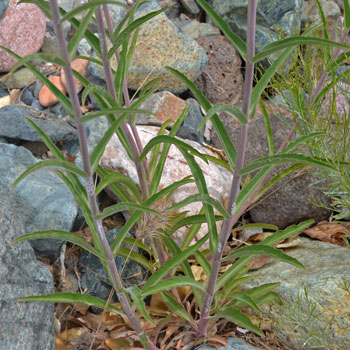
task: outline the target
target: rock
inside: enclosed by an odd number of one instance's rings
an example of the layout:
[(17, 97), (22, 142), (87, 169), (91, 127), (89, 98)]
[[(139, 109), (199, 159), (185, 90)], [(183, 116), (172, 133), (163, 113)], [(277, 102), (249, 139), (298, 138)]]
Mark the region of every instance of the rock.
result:
[(178, 130), (176, 136), (180, 137), (184, 139), (187, 139), (201, 143), (205, 143), (204, 134), (204, 127), (199, 131), (196, 131), (200, 123), (203, 118), (200, 107), (199, 103), (193, 98), (186, 99), (186, 104), (190, 107), (187, 115), (184, 120), (184, 121)]
[(231, 43), (223, 36), (218, 36), (216, 35), (198, 39), (198, 43), (204, 48), (208, 56), (208, 64), (199, 79), (195, 82), (197, 86), (209, 100), (212, 104), (221, 103), (232, 103), (232, 101), (237, 101), (241, 99), (243, 88), (243, 79), (241, 71), (242, 61), (237, 51)]
[[(108, 278), (107, 274), (100, 261), (97, 257), (84, 250), (83, 251), (79, 259), (79, 267), (82, 272), (81, 279), (81, 283), (83, 290), (87, 289), (87, 294), (98, 297), (102, 299), (107, 300), (112, 289), (112, 285)], [(146, 273), (144, 267), (130, 259), (127, 260), (119, 255), (115, 259), (118, 271), (123, 273), (122, 274), (123, 281), (126, 288), (134, 285), (139, 285), (145, 281)], [(117, 235), (120, 231), (122, 227), (117, 227), (106, 233), (106, 236), (109, 244), (112, 244)], [(111, 302), (118, 302), (118, 297), (114, 294)], [(125, 245), (129, 248), (132, 248), (128, 245)], [(133, 249), (138, 252), (137, 248)]]
[[(345, 282), (350, 282), (350, 272), (348, 268), (350, 261), (349, 250), (329, 243), (311, 240), (307, 238), (301, 238), (301, 244), (297, 247), (286, 251), (287, 254), (295, 258), (306, 267), (304, 271), (292, 265), (277, 261), (268, 262), (264, 267), (259, 269), (259, 280), (255, 279), (243, 285), (250, 288), (263, 283), (281, 282), (275, 290), (286, 303), (281, 307), (263, 304), (262, 308), (265, 315), (276, 322), (272, 323), (277, 335), (284, 343), (297, 349), (348, 349), (350, 341), (349, 303), (350, 293), (342, 288)], [(307, 292), (306, 296), (304, 288)]]
[[(278, 28), (282, 25), (285, 37), (294, 34), (295, 28), (300, 29), (303, 7), (303, 0), (259, 0), (257, 7), (256, 49), (258, 51), (266, 45), (276, 39), (275, 26)], [(233, 31), (233, 32), (237, 34), (246, 42), (247, 25), (246, 27), (247, 17), (247, 12), (248, 0), (237, 1), (225, 0), (210, 0), (208, 2), (219, 15), (226, 21)], [(207, 21), (211, 23), (212, 21), (207, 15)]]
[[(38, 7), (32, 4), (17, 4), (20, 0), (10, 0), (7, 8), (0, 21), (0, 45), (6, 47), (22, 57), (37, 52), (42, 45), (45, 33), (46, 19), (44, 15)], [(0, 50), (0, 72), (8, 72), (17, 60), (3, 50)]]
[[(100, 163), (102, 167), (118, 171), (132, 179), (137, 184), (139, 184), (136, 170), (134, 164), (127, 155), (118, 138), (114, 135), (107, 145), (103, 156)], [(196, 158), (197, 163), (202, 169), (206, 182), (209, 194), (221, 202), (226, 203), (228, 193), (228, 189), (232, 180), (232, 174), (225, 169), (218, 166), (210, 162), (207, 164), (200, 159)], [(190, 175), (191, 175), (190, 169), (179, 150), (173, 146), (171, 146), (160, 183), (160, 187), (165, 187)], [(193, 182), (177, 189), (171, 197), (173, 201), (178, 202), (186, 198), (190, 195), (198, 193), (197, 187)], [(141, 141), (143, 145), (158, 134), (159, 128), (148, 126), (137, 126)], [(197, 214), (202, 207), (202, 203), (196, 202), (181, 208), (181, 210), (187, 210), (189, 215)], [(190, 145), (202, 153), (206, 153), (210, 155), (215, 156), (210, 150), (192, 141), (185, 141)], [(174, 233), (173, 237), (178, 244), (181, 244), (184, 238), (184, 230), (181, 229)], [(207, 229), (204, 224), (196, 237), (200, 238), (207, 233)]]
[[(326, 19), (328, 35), (330, 40), (339, 41), (339, 33), (338, 33), (342, 26), (342, 22), (341, 13), (340, 9), (336, 2), (331, 0), (320, 0), (321, 5)], [(322, 23), (319, 12), (318, 6), (315, 0), (304, 0), (304, 9), (302, 19), (302, 23), (305, 28), (306, 24), (314, 25)]]
[(0, 98), (8, 95), (8, 93), (5, 89), (0, 86)]
[[(85, 77), (86, 74), (89, 61), (84, 59), (76, 59), (71, 62), (71, 68), (79, 73), (83, 76)], [(76, 92), (78, 93), (82, 90), (83, 86), (78, 79), (74, 77), (74, 81)], [(67, 87), (65, 74), (63, 68), (61, 68), (61, 81), (67, 92)]]
[(135, 123), (141, 125), (148, 125), (161, 126), (165, 121), (170, 120), (176, 121), (180, 116), (186, 106), (186, 102), (167, 91), (162, 91), (164, 92), (159, 92), (152, 95), (144, 102), (140, 105), (139, 109), (141, 109), (152, 112), (154, 114), (136, 114), (135, 119)]
[[(163, 67), (169, 66), (178, 70), (187, 76), (187, 78), (193, 81), (201, 74), (207, 63), (207, 57), (203, 49), (192, 39), (182, 34), (172, 22), (168, 19), (163, 12), (143, 25), (140, 30), (134, 52), (129, 64), (128, 79), (128, 85), (130, 89), (136, 90), (143, 84), (155, 78), (162, 78), (159, 89), (166, 90), (176, 93), (181, 93), (187, 89), (186, 85)], [(135, 14), (136, 19), (151, 12), (161, 8), (156, 0), (152, 1), (139, 7)], [(89, 67), (90, 74), (100, 77), (104, 76), (102, 67), (96, 64), (90, 62)], [(114, 56), (111, 61), (112, 68), (116, 69), (116, 59)]]
[(36, 123), (49, 137), (54, 142), (60, 141), (67, 144), (67, 145), (77, 140), (77, 131), (64, 121), (55, 119), (50, 115), (39, 112), (33, 108), (17, 105), (8, 105), (0, 109), (0, 136), (16, 140), (36, 142), (42, 142), (40, 137), (25, 120), (24, 118), (28, 118)]
[[(311, 186), (318, 178), (310, 173), (298, 174), (294, 173), (284, 178), (276, 185), (249, 211), (254, 222), (262, 222), (276, 225), (280, 228), (284, 228), (289, 225), (311, 218), (317, 221), (328, 218), (330, 214), (329, 210), (313, 206), (309, 201), (309, 198), (319, 201), (327, 206), (329, 205), (329, 199), (320, 191)], [(248, 138), (245, 165), (249, 164), (254, 160), (268, 155), (268, 146), (265, 125), (262, 114), (259, 111), (250, 124), (248, 134)], [(290, 130), (289, 126), (294, 125), (293, 118), (287, 111), (280, 109), (270, 114), (270, 119), (275, 147), (276, 151), (284, 140)], [(229, 116), (222, 116), (222, 121), (237, 149), (240, 132), (238, 122)], [(274, 169), (269, 178), (270, 180), (289, 165)], [(218, 138), (214, 132), (212, 138), (214, 147), (221, 148)]]
[(177, 23), (178, 28), (182, 31), (182, 33), (190, 37), (195, 40), (196, 39), (212, 35), (220, 35), (220, 30), (212, 25), (208, 23), (203, 23), (199, 22), (196, 20), (188, 20)]
[(1, 82), (6, 88), (11, 89), (21, 89), (27, 86), (33, 82), (36, 78), (35, 74), (31, 72), (28, 68), (23, 68), (18, 70), (13, 74), (5, 79), (4, 78)]
[[(41, 88), (41, 89), (39, 93), (39, 101), (42, 106), (47, 107), (52, 106), (59, 102), (59, 101), (55, 94), (45, 85)], [(57, 76), (53, 76), (49, 78), (49, 81), (55, 85), (64, 95), (67, 93), (65, 86), (62, 82), (61, 77)]]
[(164, 7), (171, 4), (172, 6), (165, 11), (166, 16), (175, 23), (176, 22), (178, 21), (181, 14), (183, 13), (184, 9), (182, 5), (180, 0), (158, 0), (158, 4), (159, 3), (161, 7)]
[(30, 349), (43, 350), (54, 350), (55, 346), (54, 329), (54, 307), (52, 303), (22, 302), (16, 301), (19, 297), (48, 294), (54, 292), (52, 276), (48, 268), (36, 259), (33, 249), (27, 241), (10, 245), (13, 239), (25, 233), (27, 228), (23, 223), (25, 219), (22, 215), (24, 209), (16, 199), (2, 187), (2, 191), (0, 195), (0, 236), (1, 240), (0, 251), (0, 330), (0, 348), (8, 350), (26, 350)]
[[(256, 350), (258, 349), (250, 345), (241, 339), (229, 337), (228, 340), (228, 344), (225, 346), (220, 347), (218, 350)], [(200, 350), (214, 350), (218, 348), (205, 344), (204, 344), (195, 349)]]
[(195, 15), (199, 14), (200, 10), (200, 9), (195, 0), (180, 0), (183, 6), (190, 14)]
[(1, 18), (1, 17), (5, 12), (8, 6), (8, 0), (3, 0), (0, 4), (0, 20)]
[[(61, 52), (55, 31), (53, 22), (49, 21), (51, 22), (47, 22), (47, 29), (45, 33), (44, 40), (40, 51), (54, 56), (61, 57)], [(64, 37), (67, 38), (68, 33), (71, 27), (71, 25), (69, 21), (64, 21), (62, 24), (62, 28), (64, 33)], [(65, 40), (67, 45), (68, 44), (67, 40)]]
[[(27, 233), (35, 231), (53, 229), (70, 231), (77, 213), (77, 205), (72, 195), (69, 190), (60, 178), (51, 171), (39, 170), (28, 176), (13, 189), (13, 194), (17, 201), (21, 203), (24, 209), (19, 214), (22, 218)], [(6, 144), (0, 143), (0, 188), (4, 191), (9, 191), (10, 187), (18, 176), (31, 165), (38, 162), (27, 149), (10, 144)], [(56, 240), (41, 239), (29, 241), (38, 256), (54, 260), (58, 257), (62, 241)]]
[(27, 88), (25, 88), (22, 92), (20, 96), (21, 102), (27, 105), (27, 106), (31, 106), (34, 100), (34, 98), (33, 94), (31, 90)]

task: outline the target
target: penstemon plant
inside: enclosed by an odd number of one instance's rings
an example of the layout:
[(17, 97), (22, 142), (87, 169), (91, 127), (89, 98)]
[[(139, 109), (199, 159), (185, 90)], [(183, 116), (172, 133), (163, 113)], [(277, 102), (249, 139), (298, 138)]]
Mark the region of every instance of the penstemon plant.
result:
[[(197, 0), (198, 4), (211, 16), (222, 31), (238, 50), (246, 64), (242, 111), (231, 105), (220, 104), (212, 106), (197, 87), (181, 73), (170, 67), (166, 68), (185, 82), (207, 113), (199, 128), (210, 118), (222, 143), (229, 164), (210, 158), (174, 136), (188, 111), (185, 109), (168, 134), (164, 134), (169, 122), (165, 122), (158, 135), (143, 148), (133, 118), (136, 113), (150, 113), (137, 107), (157, 90), (158, 78), (150, 82), (142, 89), (136, 102), (131, 103), (127, 86), (128, 65), (135, 46), (139, 27), (166, 9), (155, 11), (135, 20), (135, 10), (146, 2), (135, 2), (119, 25), (113, 29), (109, 16), (107, 4), (124, 5), (112, 0), (93, 0), (67, 13), (58, 7), (57, 0), (27, 0), (22, 2), (35, 3), (54, 23), (62, 57), (55, 57), (41, 53), (21, 58), (6, 48), (1, 47), (19, 60), (12, 71), (23, 65), (27, 66), (58, 98), (77, 125), (83, 169), (67, 161), (56, 146), (33, 121), (27, 120), (55, 156), (55, 160), (42, 161), (29, 168), (15, 181), (14, 186), (35, 169), (51, 167), (70, 189), (79, 205), (93, 234), (93, 247), (70, 232), (51, 230), (30, 233), (14, 239), (14, 243), (24, 240), (41, 238), (62, 239), (77, 245), (97, 256), (105, 268), (120, 301), (121, 309), (102, 300), (85, 294), (73, 293), (55, 293), (50, 295), (23, 297), (23, 301), (37, 301), (79, 303), (101, 307), (113, 312), (125, 314), (145, 349), (158, 349), (157, 335), (152, 340), (150, 331), (143, 328), (135, 310), (151, 324), (155, 324), (145, 305), (144, 298), (158, 293), (170, 311), (188, 324), (198, 339), (208, 339), (212, 324), (223, 318), (263, 336), (263, 332), (240, 310), (248, 306), (259, 312), (259, 305), (279, 298), (273, 290), (277, 284), (267, 284), (243, 292), (238, 285), (254, 277), (245, 276), (249, 269), (246, 262), (258, 255), (271, 256), (303, 268), (299, 262), (273, 247), (278, 242), (298, 233), (312, 224), (312, 219), (276, 232), (257, 245), (240, 248), (223, 257), (224, 251), (231, 232), (241, 216), (254, 201), (268, 187), (267, 176), (275, 166), (287, 163), (312, 166), (335, 171), (328, 159), (318, 159), (292, 152), (300, 145), (311, 139), (325, 137), (324, 133), (313, 133), (292, 141), (294, 128), (279, 150), (275, 151), (268, 115), (264, 116), (271, 155), (259, 159), (244, 167), (244, 160), (249, 122), (253, 118), (258, 102), (263, 106), (261, 95), (276, 72), (297, 45), (314, 44), (349, 50), (346, 45), (324, 39), (309, 37), (310, 31), (300, 36), (279, 40), (268, 45), (259, 53), (255, 55), (255, 32), (257, 0), (249, 0), (247, 44), (241, 40), (204, 0)], [(227, 208), (209, 195), (203, 173), (196, 161), (196, 157), (215, 162), (230, 169), (233, 176)], [(118, 136), (137, 169), (139, 186), (123, 175), (102, 168), (99, 163), (108, 142), (114, 134)], [(91, 84), (82, 76), (71, 68), (71, 61), (75, 58), (77, 45), (84, 36), (97, 53), (98, 59), (77, 56), (103, 65), (107, 89)], [(135, 260), (149, 268), (151, 276), (142, 287), (125, 288), (114, 260), (117, 253)], [(193, 176), (185, 178), (164, 188), (160, 188), (160, 180), (170, 146), (178, 147), (189, 166)], [(41, 59), (63, 67), (67, 80), (69, 99), (29, 62), (35, 59)], [(107, 114), (111, 126), (89, 156), (84, 122)], [(129, 211), (128, 219), (112, 245), (108, 245), (102, 225), (103, 218), (121, 211)], [(241, 133), (237, 151), (216, 113), (224, 110), (241, 123)], [(91, 93), (102, 109), (82, 115), (74, 83), (74, 76), (84, 85), (82, 101)], [(175, 204), (167, 198), (178, 188), (190, 182), (195, 182), (199, 193)], [(96, 197), (107, 185), (121, 201), (100, 213)], [(253, 88), (254, 64), (277, 53), (276, 59)], [(188, 216), (178, 211), (183, 205), (199, 200), (204, 204), (199, 215)], [(189, 261), (191, 256), (202, 269), (207, 277), (206, 283), (195, 280)], [(76, 32), (67, 46), (61, 26), (66, 19), (76, 27)], [(143, 256), (121, 246), (125, 240), (147, 251), (153, 261), (151, 265)], [(183, 286), (192, 286), (193, 302), (189, 305), (181, 300), (177, 289)], [(136, 223), (142, 233), (149, 231), (147, 245), (142, 242), (143, 234), (135, 239), (126, 238), (126, 234)], [(185, 226), (190, 226), (182, 245), (178, 246), (172, 237), (173, 232)], [(190, 244), (203, 222), (208, 224), (208, 233), (194, 244)], [(97, 22), (98, 37), (87, 28), (91, 19)], [(231, 261), (231, 265), (223, 274), (219, 273), (222, 262)], [(347, 0), (343, 0), (348, 28), (350, 13)], [(115, 55), (118, 62), (117, 70), (112, 70), (109, 61)], [(80, 22), (74, 16), (86, 10), (85, 18)], [(95, 188), (93, 175), (99, 176), (100, 183)], [(209, 251), (200, 249), (209, 240)], [(243, 176), (249, 174), (250, 181), (241, 181)], [(221, 230), (217, 229), (217, 221), (222, 221)], [(160, 224), (152, 226), (155, 217)], [(221, 214), (214, 216), (214, 208)], [(261, 227), (272, 227), (261, 223)]]

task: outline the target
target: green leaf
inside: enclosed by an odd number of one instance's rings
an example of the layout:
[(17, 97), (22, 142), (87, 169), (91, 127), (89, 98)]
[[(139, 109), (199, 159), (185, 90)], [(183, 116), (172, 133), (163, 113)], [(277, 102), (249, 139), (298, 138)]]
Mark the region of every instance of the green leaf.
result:
[(74, 56), (79, 43), (84, 36), (84, 35), (92, 17), (94, 13), (98, 6), (94, 6), (85, 14), (76, 32), (73, 37), (69, 40), (67, 48), (69, 55), (70, 59), (73, 59)]
[(196, 243), (180, 253), (167, 261), (161, 266), (157, 269), (146, 283), (143, 290), (148, 290), (148, 288), (158, 284), (158, 286), (162, 278), (169, 274), (169, 272), (180, 264), (186, 259), (197, 251), (204, 243), (208, 238), (208, 234), (203, 237)]
[(92, 0), (94, 1), (89, 1), (89, 2), (75, 8), (69, 12), (68, 12), (60, 19), (60, 23), (63, 23), (64, 21), (72, 19), (74, 17), (84, 11), (105, 4), (111, 4), (121, 6), (127, 8), (127, 5), (123, 3), (113, 0)]
[(231, 296), (241, 302), (242, 302), (248, 306), (249, 306), (257, 312), (261, 313), (261, 311), (253, 299), (247, 293), (239, 291), (238, 291), (231, 293)]
[(266, 130), (267, 137), (269, 150), (269, 155), (273, 155), (275, 152), (274, 142), (273, 138), (271, 125), (269, 116), (266, 109), (265, 104), (261, 98), (259, 100), (259, 104), (261, 109), (264, 120), (264, 122)]
[(293, 162), (305, 164), (314, 166), (322, 168), (333, 171), (336, 171), (336, 169), (324, 160), (321, 161), (301, 154), (278, 154), (276, 155), (268, 156), (260, 158), (253, 162), (249, 165), (241, 169), (239, 173), (241, 176), (263, 167), (270, 166), (275, 166)]
[(26, 240), (41, 239), (55, 239), (69, 242), (79, 246), (87, 251), (105, 261), (106, 257), (101, 254), (94, 248), (83, 239), (72, 233), (66, 231), (56, 230), (47, 230), (45, 231), (38, 231), (27, 234), (22, 235), (14, 239), (11, 243), (12, 245), (18, 242)]
[(151, 255), (152, 254), (152, 250), (145, 244), (139, 240), (135, 238), (131, 237), (125, 237), (123, 241), (125, 244), (129, 244), (130, 246), (139, 248), (143, 250)]
[[(235, 148), (226, 129), (221, 121), (217, 115), (214, 115), (211, 119), (224, 150), (229, 162), (231, 169), (235, 169), (236, 157), (237, 153)], [(211, 104), (193, 82), (188, 79), (185, 75), (178, 71), (170, 67), (165, 68), (182, 80), (191, 91), (200, 104), (202, 105), (206, 112), (211, 108)]]
[(209, 279), (211, 271), (211, 266), (208, 260), (202, 253), (203, 252), (198, 251), (196, 252), (195, 253), (195, 257), (197, 261), (203, 269), (203, 270)]
[(29, 3), (34, 4), (42, 10), (42, 11), (48, 19), (52, 19), (49, 3), (45, 1), (41, 0), (21, 0), (17, 3)]
[(267, 245), (257, 244), (240, 248), (230, 253), (224, 258), (222, 260), (223, 262), (231, 260), (240, 257), (249, 256), (252, 258), (256, 256), (266, 256), (273, 257), (291, 264), (303, 269), (305, 269), (303, 265), (296, 260), (296, 259), (291, 257), (284, 253), (280, 250)]
[(224, 217), (225, 218), (230, 218), (230, 215), (218, 200), (215, 199), (206, 194), (194, 194), (196, 195), (191, 195), (167, 209), (169, 211), (179, 209), (191, 203), (198, 202), (206, 203), (207, 204), (213, 207), (219, 211)]
[[(41, 53), (37, 53), (31, 54), (19, 59), (16, 63), (11, 69), (9, 73), (9, 74), (13, 74), (17, 69), (23, 65), (24, 65), (29, 62), (38, 60), (40, 61), (44, 61), (47, 63), (49, 62), (54, 64), (55, 65), (63, 67), (67, 66), (65, 60), (59, 57), (55, 56), (45, 53), (39, 52)], [(6, 48), (0, 45), (0, 48), (4, 49)]]
[(118, 107), (117, 103), (114, 99), (104, 87), (98, 85), (90, 84), (88, 81), (88, 84), (83, 91), (82, 96), (82, 104), (85, 104), (87, 96), (90, 94), (97, 94), (106, 101), (106, 103), (110, 105), (108, 106)]
[(233, 171), (230, 166), (227, 162), (214, 156), (208, 155), (210, 154), (203, 153), (202, 154), (208, 161), (213, 163), (224, 168), (228, 171), (232, 173), (233, 173)]
[(151, 114), (153, 113), (145, 110), (134, 109), (132, 108), (116, 107), (112, 107), (110, 108), (105, 108), (99, 111), (91, 112), (87, 113), (79, 119), (81, 123), (82, 122), (85, 122), (94, 118), (106, 115), (106, 114), (115, 113), (127, 113), (125, 114), (132, 113), (138, 113)]
[(108, 207), (103, 210), (102, 214), (100, 214), (96, 215), (96, 219), (97, 219), (101, 220), (118, 212), (124, 211), (125, 210), (129, 210), (129, 208), (140, 210), (144, 212), (148, 212), (153, 214), (157, 216), (163, 216), (159, 212), (144, 205), (135, 203), (133, 202), (122, 202), (117, 204)]
[(314, 133), (310, 133), (310, 134), (299, 138), (291, 143), (283, 149), (281, 153), (287, 153), (294, 150), (295, 149), (300, 145), (301, 145), (314, 138), (318, 137), (327, 136), (327, 133), (323, 132), (315, 132)]
[(252, 63), (256, 63), (269, 56), (272, 54), (276, 53), (281, 50), (292, 47), (300, 45), (309, 45), (311, 44), (316, 45), (320, 45), (332, 47), (337, 47), (342, 49), (345, 51), (349, 51), (349, 46), (336, 42), (325, 39), (318, 38), (312, 37), (298, 36), (288, 38), (275, 41), (265, 46), (264, 49), (257, 54), (252, 58)]
[(221, 18), (205, 0), (197, 0), (197, 2), (214, 21), (216, 24), (225, 35), (228, 40), (233, 44), (238, 51), (241, 57), (245, 60), (246, 58), (246, 46), (243, 40), (231, 30), (230, 26)]
[(120, 256), (128, 260), (129, 259), (134, 261), (145, 267), (147, 271), (148, 271), (152, 272), (154, 268), (147, 258), (145, 257), (140, 253), (138, 253), (127, 247), (123, 246), (119, 247), (118, 256)]
[(146, 309), (145, 304), (141, 295), (141, 291), (140, 290), (137, 286), (132, 286), (134, 287), (126, 288), (125, 289), (125, 290), (132, 298), (137, 308), (145, 319), (146, 320), (152, 324), (153, 326), (155, 325), (152, 319), (149, 315)]
[(220, 103), (219, 103), (209, 109), (197, 128), (197, 132), (198, 131), (204, 126), (206, 122), (219, 112), (225, 112), (229, 114), (233, 117), (241, 124), (247, 124), (248, 122), (246, 115), (238, 108), (236, 106)]
[(149, 295), (153, 295), (153, 294), (184, 286), (190, 286), (190, 287), (199, 289), (205, 291), (205, 289), (202, 285), (202, 284), (196, 281), (192, 278), (185, 276), (176, 276), (178, 277), (173, 277), (159, 282), (159, 280), (156, 285), (147, 286), (147, 282), (143, 289), (141, 293), (142, 296), (145, 297)]
[(162, 143), (169, 143), (173, 145), (174, 145), (181, 150), (183, 149), (188, 151), (200, 158), (206, 163), (208, 164), (208, 162), (206, 158), (198, 151), (193, 147), (186, 143), (178, 139), (171, 136), (165, 135), (161, 135), (153, 138), (146, 144), (142, 153), (140, 156), (138, 161), (141, 162), (144, 160), (148, 152), (156, 145)]
[(219, 313), (214, 317), (219, 318), (223, 318), (241, 327), (243, 327), (259, 335), (264, 337), (264, 333), (256, 326), (250, 321), (250, 319), (238, 310), (229, 308)]
[(183, 306), (176, 301), (170, 296), (164, 292), (161, 292), (160, 295), (166, 305), (171, 312), (171, 313), (179, 316), (190, 323), (190, 324), (194, 324), (194, 322), (192, 318), (189, 313), (185, 310)]
[(350, 10), (349, 1), (347, 0), (343, 0), (344, 14), (344, 27), (346, 28), (350, 28)]
[(123, 311), (115, 306), (112, 305), (103, 300), (86, 294), (74, 293), (55, 293), (51, 294), (38, 296), (34, 296), (24, 297), (17, 299), (20, 301), (37, 301), (57, 303), (65, 303), (76, 304), (81, 303), (90, 306), (95, 306), (100, 308), (105, 309), (113, 313), (119, 314), (123, 314)]
[(54, 170), (61, 169), (67, 171), (82, 177), (85, 178), (87, 176), (85, 171), (81, 169), (76, 165), (65, 160), (43, 160), (45, 161), (40, 161), (27, 168), (16, 180), (11, 187), (13, 188), (26, 177), (33, 172), (39, 169), (44, 168), (48, 168), (52, 167), (56, 169)]
[(128, 177), (121, 175), (123, 174), (113, 172), (108, 175), (102, 178), (95, 191), (95, 195), (98, 195), (103, 189), (111, 184), (115, 183), (119, 183), (125, 186), (128, 191), (133, 195), (138, 202), (141, 202), (141, 197), (138, 189), (135, 183)]

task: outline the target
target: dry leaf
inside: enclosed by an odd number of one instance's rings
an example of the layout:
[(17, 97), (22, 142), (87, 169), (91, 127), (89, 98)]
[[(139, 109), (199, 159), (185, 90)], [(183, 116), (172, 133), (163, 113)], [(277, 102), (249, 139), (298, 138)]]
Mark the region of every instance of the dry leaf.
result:
[(250, 270), (255, 270), (260, 268), (264, 266), (270, 259), (269, 257), (265, 256), (257, 256), (253, 258), (246, 264), (250, 266)]
[(312, 238), (342, 246), (345, 246), (345, 241), (344, 243), (343, 237), (350, 236), (350, 229), (344, 225), (337, 223), (330, 223), (326, 221), (322, 221), (315, 226), (311, 228), (306, 229), (302, 232)]
[(131, 346), (127, 339), (123, 338), (120, 338), (116, 339), (107, 339), (105, 343), (111, 350), (130, 350)]
[(18, 101), (19, 95), (20, 97), (21, 90), (19, 89), (15, 89), (11, 90), (9, 97), (10, 95), (10, 103), (11, 105), (15, 105)]

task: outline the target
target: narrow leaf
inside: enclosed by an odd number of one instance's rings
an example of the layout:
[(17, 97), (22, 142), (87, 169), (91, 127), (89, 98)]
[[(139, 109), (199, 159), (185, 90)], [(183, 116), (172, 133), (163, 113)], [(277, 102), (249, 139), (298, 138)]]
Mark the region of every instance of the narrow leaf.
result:
[(166, 305), (171, 312), (171, 313), (179, 316), (185, 320), (192, 324), (194, 323), (189, 313), (185, 310), (183, 306), (176, 301), (170, 296), (166, 293), (161, 291), (160, 295)]

